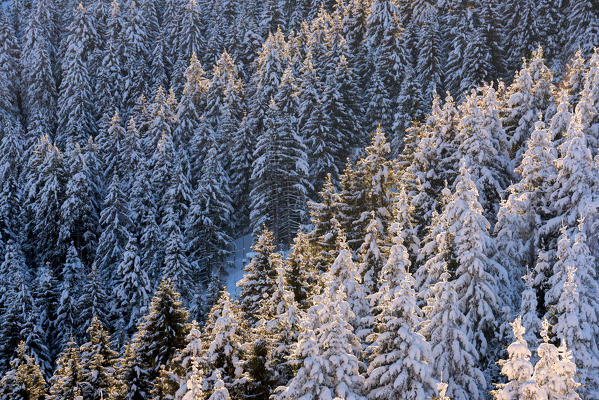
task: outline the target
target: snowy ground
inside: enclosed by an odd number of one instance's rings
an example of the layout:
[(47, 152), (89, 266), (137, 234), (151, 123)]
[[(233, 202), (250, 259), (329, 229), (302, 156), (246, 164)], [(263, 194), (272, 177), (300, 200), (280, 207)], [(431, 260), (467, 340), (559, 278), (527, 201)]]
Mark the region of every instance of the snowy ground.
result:
[(244, 266), (247, 264), (252, 256), (251, 246), (253, 242), (253, 234), (248, 234), (235, 240), (233, 244), (233, 255), (231, 259), (233, 263), (233, 267), (226, 271), (227, 275), (225, 278), (225, 284), (232, 297), (237, 297), (239, 294), (239, 288), (237, 288), (236, 283), (242, 278)]

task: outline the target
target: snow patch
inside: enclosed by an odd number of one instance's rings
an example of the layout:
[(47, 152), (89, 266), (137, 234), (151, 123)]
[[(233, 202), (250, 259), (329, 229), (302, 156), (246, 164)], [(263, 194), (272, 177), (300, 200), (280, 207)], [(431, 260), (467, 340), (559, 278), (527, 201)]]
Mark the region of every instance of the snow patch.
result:
[(224, 282), (232, 298), (236, 298), (239, 296), (240, 290), (235, 284), (243, 277), (244, 267), (249, 261), (253, 255), (251, 248), (253, 241), (253, 234), (248, 234), (238, 238), (232, 243), (233, 253), (229, 260), (232, 266), (225, 272)]

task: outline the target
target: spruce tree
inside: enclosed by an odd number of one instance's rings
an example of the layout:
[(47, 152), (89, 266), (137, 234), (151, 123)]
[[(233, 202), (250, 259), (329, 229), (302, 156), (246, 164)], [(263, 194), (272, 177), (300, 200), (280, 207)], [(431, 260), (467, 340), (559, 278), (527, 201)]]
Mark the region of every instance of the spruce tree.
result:
[(370, 220), (366, 228), (364, 237), (364, 241), (359, 250), (359, 264), (358, 269), (366, 291), (371, 294), (376, 292), (378, 288), (379, 279), (384, 262), (384, 256), (381, 247), (381, 234), (382, 226), (380, 226), (373, 211)]
[(60, 231), (58, 240), (65, 253), (68, 246), (72, 241), (86, 266), (92, 263), (95, 250), (99, 217), (96, 208), (94, 193), (96, 189), (92, 180), (92, 172), (88, 167), (79, 143), (71, 143), (66, 155), (69, 165), (69, 178), (66, 183), (64, 198), (60, 211)]
[(258, 53), (255, 63), (255, 71), (251, 78), (250, 84), (248, 88), (248, 112), (244, 119), (248, 132), (253, 132), (254, 137), (258, 137), (265, 131), (265, 116), (269, 106), (271, 98), (273, 98), (279, 85), (287, 63), (289, 50), (282, 31), (278, 29), (275, 33), (269, 34)]
[(505, 102), (501, 118), (508, 140), (509, 151), (515, 166), (519, 165), (522, 159), (522, 155), (526, 149), (526, 143), (529, 139), (540, 114), (544, 116), (552, 101), (552, 85), (553, 75), (551, 70), (545, 65), (542, 49), (539, 47), (516, 74), (514, 80), (505, 93)]
[(226, 168), (232, 160), (232, 147), (234, 136), (239, 128), (240, 123), (243, 116), (243, 110), (244, 106), (243, 102), (244, 88), (234, 61), (230, 56), (227, 51), (224, 51), (213, 67), (212, 77), (207, 95), (206, 107), (203, 114), (203, 123), (208, 124), (208, 131), (218, 148), (223, 164)]
[(231, 196), (231, 183), (228, 176), (219, 159), (216, 148), (212, 146), (209, 150), (204, 163), (204, 167), (197, 187), (194, 192), (188, 214), (185, 218), (185, 239), (190, 262), (200, 275), (202, 284), (206, 284), (210, 275), (214, 272), (218, 273), (227, 266), (227, 259), (231, 252), (230, 246), (233, 240), (230, 235), (231, 229), (231, 222), (233, 215), (233, 206)]
[(176, 290), (180, 293), (181, 297), (185, 304), (189, 304), (192, 299), (189, 287), (192, 277), (192, 267), (190, 264), (185, 250), (183, 236), (176, 219), (175, 213), (172, 207), (168, 207), (167, 212), (163, 220), (163, 226), (162, 228), (166, 242), (164, 248), (164, 261), (162, 267), (162, 277), (170, 280)]
[(481, 359), (485, 360), (496, 345), (497, 333), (496, 329), (501, 323), (503, 311), (503, 305), (498, 295), (507, 287), (507, 274), (504, 267), (492, 258), (496, 251), (495, 240), (489, 235), (489, 224), (482, 214), (483, 210), (477, 199), (477, 190), (464, 161), (462, 161), (454, 195), (444, 210), (450, 218), (449, 230), (455, 235), (453, 239), (456, 257), (455, 288), (460, 306), (470, 324)]
[(124, 393), (124, 388), (123, 383), (119, 380), (116, 362), (118, 353), (111, 348), (112, 344), (109, 333), (105, 329), (98, 318), (94, 318), (86, 331), (89, 340), (80, 346), (81, 357), (81, 367), (82, 375), (81, 382), (82, 396), (86, 399), (99, 400), (105, 398), (119, 398), (118, 394)]
[(555, 307), (551, 312), (556, 320), (556, 324), (552, 327), (552, 331), (570, 350), (577, 368), (579, 380), (583, 386), (579, 392), (585, 397), (593, 397), (597, 395), (599, 389), (593, 378), (599, 368), (599, 349), (597, 343), (597, 321), (599, 317), (599, 305), (596, 299), (599, 292), (595, 270), (592, 266), (595, 258), (591, 255), (584, 230), (584, 224), (581, 220), (579, 226), (572, 243), (567, 237), (561, 236), (558, 247), (557, 260), (554, 266), (554, 275), (548, 280), (552, 286), (546, 296), (546, 300), (556, 299)]
[(338, 255), (322, 279), (322, 283), (324, 287), (323, 292), (333, 295), (337, 290), (341, 290), (350, 307), (351, 312), (351, 317), (348, 321), (352, 326), (355, 333), (359, 338), (365, 340), (372, 328), (372, 315), (370, 305), (367, 296), (369, 292), (367, 287), (362, 283), (362, 279), (356, 265), (352, 259), (352, 254), (346, 242), (343, 231), (340, 231), (337, 238), (337, 246), (336, 251)]
[(123, 250), (129, 235), (128, 230), (130, 226), (130, 220), (125, 208), (126, 204), (124, 195), (117, 173), (113, 177), (104, 201), (104, 206), (100, 215), (100, 223), (103, 229), (98, 242), (98, 246), (95, 259), (99, 271), (105, 282), (109, 285), (114, 282), (114, 272), (118, 264), (122, 258)]
[(86, 327), (81, 326), (81, 305), (78, 300), (78, 296), (82, 293), (84, 274), (84, 267), (74, 246), (70, 245), (68, 250), (65, 262), (62, 271), (61, 293), (57, 309), (57, 315), (55, 323), (58, 337), (61, 341), (61, 348), (64, 348), (70, 337), (81, 338), (83, 332)]
[(564, 342), (558, 349), (550, 340), (548, 331), (549, 329), (549, 324), (545, 319), (542, 325), (541, 336), (543, 340), (537, 351), (539, 359), (535, 365), (533, 377), (541, 392), (549, 399), (568, 399), (577, 400), (581, 399), (576, 390), (581, 385), (575, 380), (576, 366), (572, 361), (572, 357)]
[(231, 393), (240, 394), (243, 387), (241, 363), (243, 359), (243, 344), (246, 338), (248, 326), (247, 321), (243, 318), (241, 309), (236, 300), (231, 300), (228, 292), (225, 288), (220, 294), (219, 299), (212, 309), (208, 318), (207, 328), (202, 339), (206, 346), (201, 357), (206, 360), (208, 370), (218, 371), (227, 388)]
[(442, 106), (439, 96), (433, 96), (431, 113), (422, 126), (410, 128), (407, 133), (409, 141), (416, 141), (414, 152), (410, 155), (408, 151), (404, 151), (409, 158), (404, 162), (408, 164), (402, 173), (402, 178), (411, 202), (414, 208), (414, 217), (419, 236), (422, 237), (426, 234), (426, 230), (431, 222), (433, 211), (441, 212), (440, 202), (441, 194), (445, 181), (449, 185), (453, 185), (457, 172), (458, 157), (456, 136), (459, 117), (453, 98), (449, 96), (445, 97), (445, 102)]
[(288, 245), (297, 232), (302, 221), (306, 219), (302, 212), (305, 208), (306, 199), (311, 186), (308, 182), (308, 167), (306, 150), (298, 134), (296, 119), (294, 113), (297, 106), (297, 98), (294, 94), (295, 90), (291, 70), (287, 69), (283, 75), (276, 97), (272, 99), (264, 121), (265, 130), (258, 138), (254, 152), (251, 180), (252, 185), (250, 218), (255, 235), (265, 224), (274, 234), (276, 242), (284, 246)]
[(340, 219), (342, 226), (347, 234), (348, 243), (352, 249), (358, 249), (362, 245), (366, 228), (372, 217), (373, 212), (378, 225), (383, 228), (378, 232), (385, 233), (391, 220), (394, 194), (393, 190), (397, 187), (398, 167), (396, 160), (391, 159), (390, 146), (383, 131), (379, 127), (372, 135), (370, 146), (366, 148), (364, 156), (356, 163), (355, 174), (345, 171), (343, 179), (349, 180), (342, 189), (340, 201), (340, 207), (345, 206)]
[(83, 377), (83, 373), (81, 365), (81, 361), (80, 350), (76, 342), (71, 337), (67, 345), (58, 358), (57, 363), (57, 368), (49, 382), (48, 395), (52, 400), (64, 400), (73, 399), (81, 395), (81, 389)]
[(5, 373), (0, 382), (0, 398), (7, 399), (22, 399), (41, 400), (45, 398), (46, 391), (45, 386), (46, 383), (41, 370), (34, 358), (27, 354), (25, 344), (21, 341), (16, 350), (16, 355), (10, 363), (12, 368)]
[(557, 237), (560, 225), (565, 224), (571, 231), (576, 228), (578, 216), (583, 215), (585, 208), (595, 197), (596, 178), (593, 174), (592, 156), (587, 144), (587, 140), (583, 128), (583, 111), (582, 107), (577, 107), (575, 112), (564, 135), (563, 141), (558, 148), (559, 156), (555, 163), (557, 171), (557, 175), (551, 192), (552, 211), (551, 217), (541, 229), (546, 236)]
[(525, 329), (522, 325), (520, 316), (511, 324), (515, 340), (507, 348), (509, 359), (505, 360), (501, 360), (497, 363), (502, 367), (502, 375), (506, 376), (509, 381), (505, 384), (497, 384), (498, 389), (491, 392), (495, 399), (533, 399), (538, 398), (540, 390), (532, 379), (533, 373), (533, 367), (530, 361), (531, 353), (524, 337)]
[(337, 213), (337, 208), (339, 199), (337, 190), (329, 173), (318, 196), (318, 201), (308, 201), (309, 211), (313, 228), (308, 234), (308, 239), (310, 247), (314, 254), (314, 259), (311, 260), (315, 268), (321, 272), (325, 272), (336, 256), (335, 252), (336, 248), (334, 235), (332, 234), (334, 230), (334, 225), (338, 226), (340, 222), (336, 219)]
[(43, 13), (47, 3), (38, 0), (34, 5), (34, 11), (29, 19), (25, 31), (22, 48), (21, 64), (23, 69), (22, 76), (24, 91), (24, 107), (27, 113), (26, 125), (29, 137), (34, 140), (44, 135), (53, 135), (55, 127), (55, 116), (57, 92), (55, 77), (53, 73), (51, 57), (54, 51), (52, 47), (54, 38), (49, 36), (47, 30), (51, 26), (44, 26), (44, 17), (40, 18)]
[(511, 70), (517, 69), (523, 57), (529, 57), (534, 51), (537, 46), (535, 41), (539, 39), (539, 28), (537, 24), (536, 11), (536, 5), (534, 1), (527, 0), (521, 2), (511, 1), (504, 4), (503, 10), (508, 20), (504, 40), (504, 46), (507, 50), (508, 64)]
[[(123, 66), (124, 86), (121, 90), (123, 98), (123, 105), (125, 109), (131, 108), (141, 94), (147, 90), (146, 83), (149, 77), (147, 67), (147, 60), (149, 60), (150, 52), (148, 48), (148, 41), (147, 32), (144, 25), (144, 17), (137, 1), (129, 1), (124, 20), (123, 36), (125, 45), (124, 52), (124, 58), (125, 62)], [(156, 79), (156, 75), (152, 78)]]
[(481, 388), (486, 388), (486, 379), (479, 366), (479, 356), (475, 346), (475, 341), (467, 327), (468, 323), (467, 318), (460, 309), (458, 298), (453, 283), (449, 281), (451, 276), (446, 268), (439, 281), (432, 287), (432, 296), (424, 310), (427, 321), (422, 330), (431, 347), (431, 368), (435, 375), (447, 380), (447, 393), (453, 400), (480, 399), (485, 399)]
[(443, 54), (441, 32), (439, 20), (436, 7), (426, 1), (423, 1), (427, 8), (423, 13), (425, 19), (419, 32), (418, 45), (418, 56), (416, 66), (417, 78), (420, 82), (420, 86), (422, 89), (422, 98), (425, 104), (429, 104), (432, 100), (435, 93), (441, 92), (443, 87), (443, 81), (442, 58)]
[(274, 387), (286, 384), (293, 376), (292, 366), (289, 360), (292, 348), (298, 337), (300, 314), (292, 292), (288, 288), (285, 279), (285, 272), (283, 267), (278, 267), (276, 285), (272, 294), (262, 305), (260, 312), (262, 317), (253, 333), (255, 338), (251, 355), (246, 363), (246, 368), (251, 379), (249, 390), (255, 396), (267, 396), (273, 392)]
[(293, 293), (294, 299), (300, 309), (307, 309), (308, 300), (312, 292), (315, 288), (313, 286), (316, 282), (315, 272), (311, 253), (311, 246), (309, 240), (309, 235), (301, 231), (296, 236), (293, 243), (290, 248), (289, 256), (286, 258), (284, 271), (286, 284), (290, 291)]
[(56, 334), (55, 325), (56, 314), (60, 296), (59, 284), (58, 281), (47, 264), (38, 269), (33, 293), (39, 310), (39, 324), (44, 333), (44, 341), (49, 350), (50, 358), (56, 359), (60, 350), (59, 342), (63, 339)]
[(56, 245), (60, 229), (59, 223), (61, 203), (63, 197), (66, 174), (63, 155), (57, 147), (51, 143), (48, 136), (42, 136), (30, 157), (27, 178), (28, 191), (25, 199), (27, 210), (33, 218), (28, 221), (27, 233), (31, 236), (29, 244), (34, 252), (32, 256), (40, 265), (49, 261), (54, 271), (58, 271), (60, 263), (64, 260), (60, 247)]
[(171, 370), (176, 377), (179, 387), (175, 394), (175, 398), (180, 399), (189, 391), (194, 391), (199, 394), (202, 393), (202, 380), (204, 372), (205, 363), (201, 356), (203, 348), (202, 337), (198, 323), (194, 319), (191, 323), (189, 332), (185, 339), (186, 343), (185, 347), (174, 357)]
[(189, 330), (187, 322), (188, 312), (182, 306), (180, 296), (174, 289), (173, 283), (168, 279), (163, 279), (155, 293), (150, 305), (149, 312), (139, 324), (137, 331), (125, 353), (125, 365), (124, 380), (128, 387), (127, 399), (148, 398), (154, 380), (159, 376), (160, 367), (168, 367), (176, 353), (185, 346), (185, 338)]
[(354, 333), (352, 327), (347, 321), (354, 317), (342, 287), (335, 290), (331, 290), (327, 295), (321, 296), (309, 310), (302, 324), (302, 332), (293, 353), (292, 357), (298, 361), (299, 369), (294, 377), (281, 391), (275, 398), (279, 399), (326, 398), (362, 399), (366, 398), (362, 394), (363, 377), (359, 370), (359, 359), (361, 352), (360, 342)]
[(522, 297), (520, 305), (520, 312), (521, 324), (524, 330), (523, 337), (532, 350), (536, 350), (538, 343), (537, 336), (541, 325), (541, 321), (538, 315), (537, 306), (537, 294), (535, 289), (533, 286), (534, 278), (531, 270), (523, 277), (526, 286), (522, 293)]
[(124, 32), (123, 20), (120, 7), (118, 1), (113, 0), (110, 5), (110, 9), (107, 13), (105, 31), (103, 35), (101, 32), (101, 27), (98, 26), (98, 34), (103, 42), (103, 49), (99, 51), (97, 68), (95, 72), (96, 112), (96, 116), (109, 115), (115, 108), (121, 111), (122, 101), (121, 95), (124, 85), (123, 68), (125, 52), (125, 44), (120, 35)]
[(456, 138), (460, 155), (465, 158), (478, 190), (485, 217), (493, 224), (495, 223), (496, 215), (503, 192), (507, 187), (512, 176), (512, 167), (507, 150), (506, 136), (499, 117), (499, 105), (495, 90), (490, 86), (485, 86), (478, 92), (473, 90), (460, 107), (462, 114), (458, 127), (458, 132)]
[[(209, 82), (205, 77), (205, 72), (195, 53), (191, 57), (185, 73), (185, 83), (183, 87), (183, 91), (178, 105), (177, 116), (178, 123), (173, 133), (173, 137), (177, 150), (184, 150), (188, 146), (193, 144), (205, 103), (205, 98), (209, 86)], [(187, 149), (188, 155), (200, 156), (195, 154), (195, 150), (203, 150), (194, 148), (192, 149)], [(197, 165), (192, 160), (192, 165), (197, 166)]]
[(116, 270), (117, 277), (115, 281), (116, 286), (114, 290), (115, 298), (115, 315), (117, 319), (116, 327), (122, 330), (121, 334), (125, 337), (129, 336), (133, 331), (137, 325), (141, 317), (146, 314), (146, 310), (149, 304), (151, 291), (151, 285), (146, 271), (142, 269), (138, 249), (137, 239), (131, 235), (123, 253), (123, 258)]
[(217, 374), (216, 381), (214, 385), (213, 391), (208, 400), (230, 400), (231, 398), (229, 392), (225, 386), (224, 382), (222, 380), (218, 375), (218, 372)]
[(282, 262), (281, 256), (275, 252), (274, 234), (264, 227), (262, 234), (258, 237), (256, 242), (252, 247), (254, 255), (249, 264), (244, 267), (244, 276), (236, 285), (241, 288), (240, 299), (240, 306), (251, 327), (261, 318), (259, 311), (262, 304), (270, 293), (272, 293), (275, 286), (277, 271)]
[[(507, 188), (508, 195), (507, 200), (501, 203), (495, 228), (499, 258), (507, 269), (511, 283), (515, 287), (522, 287), (521, 277), (525, 271), (525, 266), (533, 267), (536, 260), (536, 250), (540, 244), (540, 233), (539, 228), (551, 214), (551, 190), (556, 178), (556, 171), (554, 163), (557, 157), (556, 151), (548, 129), (542, 121), (537, 121), (526, 148), (522, 160), (516, 172), (522, 179)], [(525, 324), (527, 330), (532, 328)], [(512, 300), (517, 303), (517, 299)]]
[[(380, 96), (379, 105), (389, 102), (389, 107), (394, 108), (395, 102), (391, 95), (399, 92), (403, 74), (403, 67), (408, 61), (403, 32), (399, 19), (399, 11), (394, 1), (388, 0), (373, 0), (367, 22), (367, 41), (370, 52), (370, 61), (374, 67), (374, 76), (379, 81), (374, 81), (374, 90), (378, 87), (384, 87), (386, 92)], [(380, 121), (372, 120), (368, 121), (371, 132), (380, 123), (384, 132), (390, 132), (389, 118), (385, 118)], [(370, 99), (374, 98), (373, 93), (369, 93)]]
[(104, 325), (108, 325), (110, 321), (109, 314), (109, 288), (108, 290), (97, 268), (97, 264), (93, 263), (90, 268), (79, 298), (81, 313), (80, 321), (82, 328), (89, 327), (95, 317)]
[(177, 52), (177, 56), (172, 73), (171, 85), (176, 93), (180, 93), (183, 88), (185, 80), (185, 71), (191, 57), (196, 54), (204, 54), (204, 40), (201, 10), (198, 6), (196, 0), (188, 0), (182, 10), (181, 20), (178, 29), (178, 39), (176, 44), (172, 43), (178, 47)]
[(366, 385), (369, 399), (386, 399), (400, 396), (407, 399), (420, 399), (433, 393), (435, 385), (429, 366), (430, 346), (419, 332), (422, 321), (422, 312), (417, 304), (416, 293), (414, 289), (415, 280), (410, 272), (410, 263), (401, 227), (394, 224), (393, 242), (388, 259), (382, 269), (379, 280), (380, 286), (374, 298), (377, 312), (377, 327), (374, 341), (371, 348)]
[(6, 83), (0, 91), (0, 114), (9, 121), (16, 123), (18, 118), (18, 104), (17, 100), (20, 94), (18, 70), (20, 51), (16, 38), (14, 29), (6, 18), (4, 10), (0, 15), (0, 42), (2, 45), (0, 48), (0, 75)]
[(62, 145), (66, 144), (69, 140), (85, 143), (89, 136), (94, 136), (96, 131), (93, 106), (94, 98), (91, 89), (91, 77), (89, 61), (90, 55), (96, 45), (97, 34), (91, 22), (89, 14), (81, 3), (74, 13), (65, 44), (65, 53), (62, 62), (63, 76), (61, 80), (58, 102), (58, 111), (57, 142)]
[(565, 35), (567, 42), (564, 51), (566, 57), (571, 56), (577, 49), (580, 46), (583, 52), (583, 57), (588, 58), (593, 51), (592, 46), (598, 44), (598, 15), (596, 7), (592, 1), (586, 0), (569, 3), (566, 10), (567, 15), (565, 19), (567, 36)]

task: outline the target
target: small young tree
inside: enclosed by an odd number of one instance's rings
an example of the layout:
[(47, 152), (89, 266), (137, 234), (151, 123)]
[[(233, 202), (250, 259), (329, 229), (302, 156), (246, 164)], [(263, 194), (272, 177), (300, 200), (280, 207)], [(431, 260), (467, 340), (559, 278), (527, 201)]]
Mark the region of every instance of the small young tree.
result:
[(521, 317), (517, 317), (515, 321), (511, 324), (515, 340), (507, 349), (509, 357), (509, 360), (501, 360), (497, 363), (502, 367), (501, 373), (508, 378), (508, 383), (504, 384), (497, 384), (498, 390), (491, 392), (495, 399), (500, 400), (509, 400), (513, 399), (526, 400), (535, 400), (539, 398), (541, 394), (539, 389), (532, 378), (533, 374), (533, 367), (530, 361), (531, 352), (529, 351), (527, 343), (524, 337), (525, 329), (522, 325), (521, 321)]
[(541, 336), (543, 340), (537, 351), (539, 359), (535, 366), (533, 377), (542, 394), (545, 398), (559, 400), (557, 399), (581, 400), (581, 397), (576, 393), (576, 389), (581, 385), (575, 380), (576, 366), (571, 359), (571, 355), (567, 350), (565, 343), (562, 343), (558, 350), (550, 341), (548, 330), (550, 329), (548, 321), (544, 320), (542, 324)]
[(274, 238), (273, 233), (264, 227), (262, 234), (258, 237), (257, 242), (251, 247), (255, 254), (249, 263), (244, 268), (244, 276), (236, 285), (241, 288), (240, 300), (240, 305), (250, 325), (254, 325), (261, 317), (259, 313), (262, 304), (268, 296), (274, 291), (277, 272), (277, 268), (281, 265), (282, 261), (281, 256), (275, 252)]

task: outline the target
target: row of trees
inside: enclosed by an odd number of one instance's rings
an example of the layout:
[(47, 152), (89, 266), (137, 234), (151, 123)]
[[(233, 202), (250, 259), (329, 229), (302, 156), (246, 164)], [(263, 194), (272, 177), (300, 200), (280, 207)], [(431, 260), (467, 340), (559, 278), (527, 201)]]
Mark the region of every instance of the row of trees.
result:
[[(195, 321), (188, 323), (188, 314), (170, 280), (163, 280), (154, 296), (148, 313), (138, 325), (136, 333), (120, 356), (112, 347), (110, 336), (95, 316), (87, 330), (87, 341), (80, 346), (71, 339), (59, 357), (56, 370), (46, 385), (43, 372), (25, 342), (21, 342), (9, 369), (1, 380), (0, 398), (63, 399), (83, 398), (98, 399), (199, 399), (220, 400), (249, 398), (268, 399), (338, 398), (347, 399), (429, 398), (450, 399), (485, 398), (487, 375), (477, 367), (481, 360), (477, 342), (469, 328), (470, 318), (461, 311), (463, 298), (447, 267), (424, 308), (420, 308), (401, 219), (398, 212), (390, 230), (392, 243), (385, 253), (377, 290), (369, 295), (360, 271), (365, 265), (354, 263), (342, 230), (337, 241), (338, 255), (325, 273), (296, 268), (298, 258), (309, 256), (309, 235), (298, 235), (292, 256), (285, 260), (276, 252), (272, 233), (265, 230), (253, 248), (255, 256), (245, 269), (240, 300), (232, 300), (226, 290), (221, 292), (201, 330)], [(552, 344), (550, 323), (544, 320), (534, 369), (520, 316), (512, 324), (515, 341), (507, 347), (508, 359), (498, 362), (507, 381), (491, 392), (496, 399), (580, 399), (577, 390), (589, 391), (589, 387), (581, 388), (577, 380), (577, 366), (563, 339), (559, 348)], [(573, 278), (575, 269), (570, 267), (570, 275), (561, 295), (570, 298), (577, 288)], [(459, 179), (468, 183), (469, 175), (464, 169)], [(439, 376), (449, 383), (438, 382)], [(370, 254), (376, 253), (371, 243)]]

